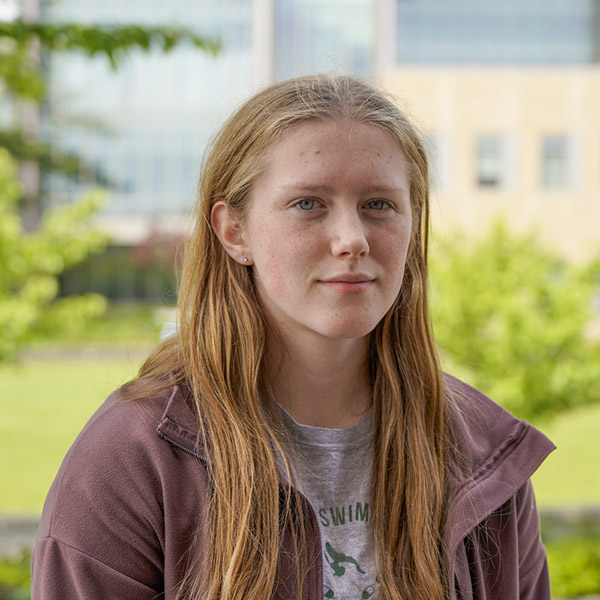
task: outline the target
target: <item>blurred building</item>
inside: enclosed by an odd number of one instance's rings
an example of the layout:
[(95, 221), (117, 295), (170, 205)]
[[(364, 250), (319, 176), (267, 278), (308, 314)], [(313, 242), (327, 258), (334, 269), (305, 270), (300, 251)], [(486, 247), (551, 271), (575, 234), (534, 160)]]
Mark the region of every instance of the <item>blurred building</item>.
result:
[(391, 0), (386, 2), (387, 20), (396, 26), (389, 29), (386, 49), (377, 68), (381, 83), (403, 99), (428, 136), (432, 160), (434, 223), (447, 230), (459, 227), (471, 232), (484, 231), (490, 220), (503, 213), (515, 229), (529, 231), (534, 226), (548, 246), (571, 259), (581, 259), (600, 247), (600, 50), (600, 2), (594, 0), (465, 0), (450, 3), (443, 0)]
[[(42, 18), (50, 22), (140, 24), (148, 26), (183, 25), (202, 33), (221, 37), (224, 50), (216, 59), (193, 48), (178, 48), (165, 56), (158, 50), (148, 54), (138, 51), (123, 61), (118, 70), (112, 70), (105, 59), (55, 53), (46, 61), (50, 84), (45, 122), (49, 138), (60, 147), (80, 153), (98, 168), (99, 175), (117, 184), (104, 216), (118, 238), (126, 242), (139, 241), (146, 232), (149, 221), (164, 227), (168, 220), (188, 216), (203, 148), (229, 112), (246, 97), (267, 82), (317, 70), (341, 69), (370, 76), (370, 33), (363, 31), (371, 10), (367, 0), (305, 2), (289, 1), (272, 2), (241, 0), (172, 0), (168, 3), (149, 0), (124, 2), (117, 0), (55, 0), (43, 5)], [(55, 199), (69, 198), (81, 192), (78, 185), (59, 178), (46, 183)], [(349, 7), (353, 11), (353, 19), (342, 18)]]
[[(458, 225), (479, 232), (500, 211), (517, 227), (539, 226), (542, 237), (566, 256), (582, 257), (599, 239), (595, 229), (600, 220), (600, 7), (600, 0), (254, 0), (204, 0), (200, 1), (116, 0), (26, 0), (38, 6), (42, 19), (48, 22), (182, 24), (205, 34), (221, 36), (225, 49), (216, 59), (191, 48), (178, 48), (169, 54), (133, 52), (114, 72), (105, 60), (56, 53), (45, 61), (50, 83), (49, 98), (42, 120), (45, 135), (58, 147), (79, 153), (98, 169), (101, 184), (106, 179), (113, 184), (101, 221), (114, 237), (114, 246), (103, 264), (74, 272), (64, 280), (65, 292), (91, 287), (113, 297), (160, 297), (166, 278), (155, 269), (138, 268), (158, 250), (153, 239), (167, 246), (189, 217), (203, 149), (217, 127), (235, 106), (265, 83), (315, 71), (355, 73), (377, 81), (400, 97), (426, 134), (431, 154), (435, 224), (447, 231)], [(79, 196), (85, 186), (56, 176), (43, 183), (53, 202), (69, 201)]]

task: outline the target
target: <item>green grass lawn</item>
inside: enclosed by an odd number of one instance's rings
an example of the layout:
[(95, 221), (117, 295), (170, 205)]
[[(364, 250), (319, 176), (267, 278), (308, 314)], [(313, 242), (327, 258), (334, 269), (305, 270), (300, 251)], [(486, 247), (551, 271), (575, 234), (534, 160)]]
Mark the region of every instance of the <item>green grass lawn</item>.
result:
[(13, 366), (0, 365), (0, 462), (0, 514), (39, 514), (46, 494), (65, 453), (81, 428), (110, 392), (134, 375), (141, 361), (138, 353), (130, 358), (126, 355), (109, 360), (94, 360), (91, 351), (87, 358), (77, 359), (36, 360)]
[(547, 459), (533, 477), (533, 481), (539, 506), (544, 508), (600, 506), (600, 478), (597, 473), (600, 462), (600, 404), (565, 414), (549, 424), (542, 426), (542, 430), (558, 447)]
[[(142, 359), (140, 352), (144, 346), (131, 344), (130, 354), (108, 359), (96, 359), (92, 350), (83, 353), (82, 358), (65, 358), (29, 360), (20, 365), (0, 365), (0, 480), (4, 483), (0, 489), (0, 514), (39, 514), (46, 493), (67, 449), (89, 417), (111, 391), (134, 375)], [(560, 447), (546, 461), (533, 479), (540, 508), (600, 505), (600, 478), (595, 476), (600, 459), (600, 405), (569, 414), (543, 427), (544, 432)]]

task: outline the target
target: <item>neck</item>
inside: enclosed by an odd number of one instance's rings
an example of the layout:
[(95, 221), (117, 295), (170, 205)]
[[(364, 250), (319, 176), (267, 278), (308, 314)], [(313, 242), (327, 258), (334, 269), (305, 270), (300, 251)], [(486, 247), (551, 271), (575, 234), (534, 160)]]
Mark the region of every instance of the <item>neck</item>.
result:
[(371, 393), (367, 375), (366, 354), (367, 338), (357, 340), (319, 340), (319, 343), (303, 345), (299, 343), (292, 344), (272, 343), (269, 348), (268, 375), (273, 393), (277, 402), (287, 410), (297, 422), (307, 425), (330, 428), (347, 428), (360, 421), (371, 406)]

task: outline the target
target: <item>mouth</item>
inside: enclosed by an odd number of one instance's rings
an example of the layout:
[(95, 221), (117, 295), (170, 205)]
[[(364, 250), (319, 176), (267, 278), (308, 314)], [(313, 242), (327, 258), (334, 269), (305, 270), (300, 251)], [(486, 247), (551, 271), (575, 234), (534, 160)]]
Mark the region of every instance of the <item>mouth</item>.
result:
[(374, 278), (364, 274), (345, 274), (343, 275), (337, 275), (330, 278), (319, 280), (319, 283), (328, 289), (339, 293), (348, 294), (358, 294), (366, 291), (374, 284)]
[(335, 275), (325, 279), (320, 280), (320, 282), (325, 283), (369, 283), (374, 281), (374, 278), (368, 275), (361, 273), (357, 273), (353, 274), (345, 274)]

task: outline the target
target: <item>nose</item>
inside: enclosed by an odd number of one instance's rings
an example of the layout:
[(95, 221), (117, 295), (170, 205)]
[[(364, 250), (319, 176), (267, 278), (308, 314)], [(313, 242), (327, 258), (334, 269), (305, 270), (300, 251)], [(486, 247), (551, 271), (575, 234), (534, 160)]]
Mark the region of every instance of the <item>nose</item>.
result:
[(366, 225), (361, 219), (359, 214), (354, 211), (348, 211), (341, 215), (332, 223), (331, 250), (335, 257), (353, 257), (366, 256), (369, 252), (369, 245), (367, 237)]

